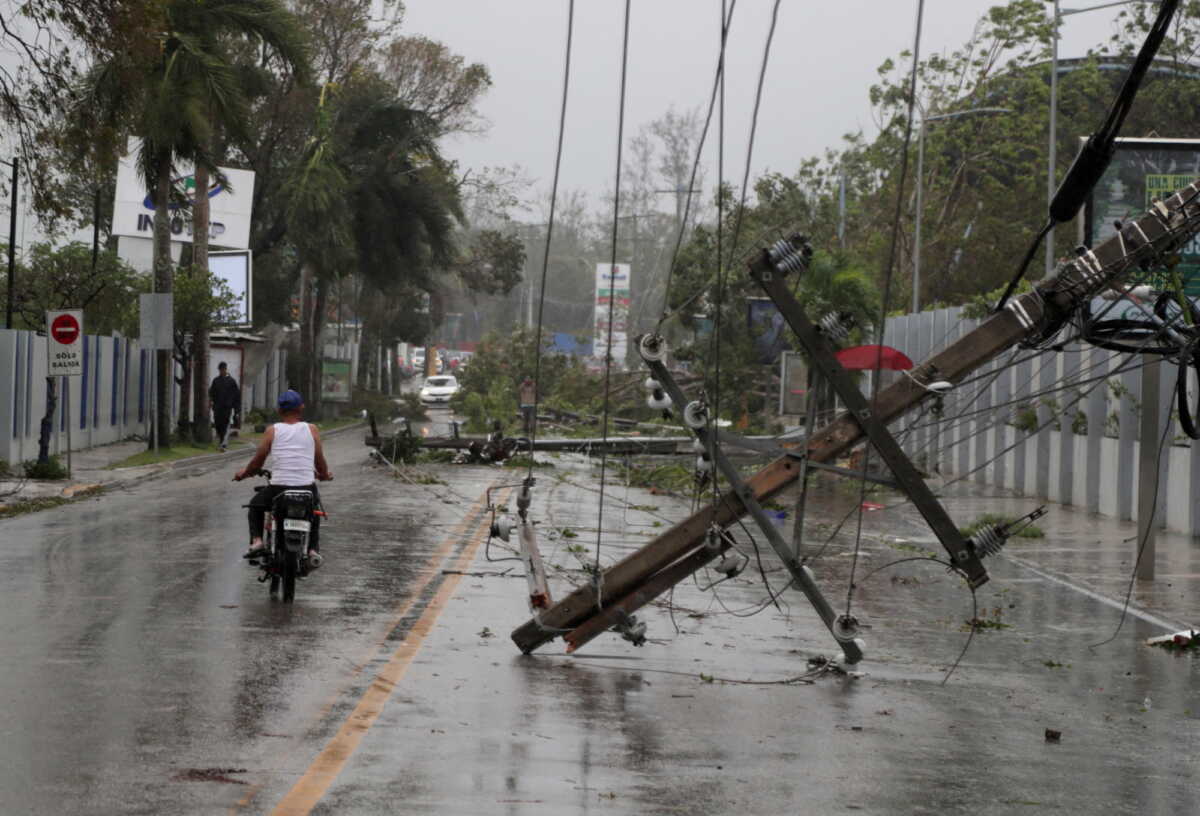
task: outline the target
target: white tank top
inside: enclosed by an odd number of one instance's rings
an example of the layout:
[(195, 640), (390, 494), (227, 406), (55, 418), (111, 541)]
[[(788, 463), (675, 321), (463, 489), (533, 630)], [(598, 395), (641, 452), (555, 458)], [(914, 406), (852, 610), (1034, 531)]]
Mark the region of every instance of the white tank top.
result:
[(272, 472), (271, 480), (273, 484), (296, 487), (309, 485), (315, 483), (315, 467), (314, 462), (315, 444), (309, 424), (305, 422), (289, 423), (274, 423), (274, 439), (267, 465)]

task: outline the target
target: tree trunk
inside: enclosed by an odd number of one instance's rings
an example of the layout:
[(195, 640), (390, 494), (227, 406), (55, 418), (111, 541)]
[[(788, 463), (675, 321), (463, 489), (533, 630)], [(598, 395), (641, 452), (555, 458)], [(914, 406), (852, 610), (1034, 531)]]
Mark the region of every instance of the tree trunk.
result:
[[(169, 156), (159, 162), (155, 194), (154, 239), (154, 263), (155, 291), (159, 293), (171, 293), (173, 289), (173, 272), (170, 248), (170, 197), (172, 164)], [(157, 377), (156, 399), (157, 403), (154, 434), (160, 447), (170, 447), (172, 419), (170, 408), (170, 399), (173, 392), (173, 364), (171, 349), (161, 349), (156, 352)]]
[[(209, 373), (208, 367), (209, 347), (209, 332), (206, 318), (202, 317), (202, 323), (196, 327), (193, 344), (194, 375), (193, 412), (193, 437), (197, 444), (206, 445), (212, 441), (212, 437), (208, 397)], [(195, 189), (193, 207), (193, 243), (192, 274), (206, 275), (209, 267), (209, 234), (210, 210), (208, 194), (209, 178), (208, 169), (198, 164), (194, 173)]]
[(329, 283), (322, 277), (316, 281), (312, 320), (312, 334), (313, 352), (309, 377), (310, 382), (309, 391), (304, 396), (311, 416), (315, 419), (320, 417), (320, 388), (324, 354), (324, 345), (321, 341), (328, 298)]
[(57, 406), (57, 377), (46, 377), (46, 409), (40, 424), (38, 456), (38, 464), (44, 464), (49, 462), (49, 447), (53, 429), (54, 414)]
[(190, 412), (191, 404), (185, 397), (191, 393), (193, 374), (194, 346), (190, 353), (182, 353), (181, 369), (182, 373), (180, 388), (181, 399), (178, 408), (178, 434), (181, 439), (189, 436), (193, 418), (199, 416)]
[(312, 381), (314, 346), (313, 324), (314, 308), (312, 293), (313, 273), (311, 263), (305, 262), (301, 265), (300, 288), (300, 342), (302, 382), (299, 384), (305, 395), (312, 391)]

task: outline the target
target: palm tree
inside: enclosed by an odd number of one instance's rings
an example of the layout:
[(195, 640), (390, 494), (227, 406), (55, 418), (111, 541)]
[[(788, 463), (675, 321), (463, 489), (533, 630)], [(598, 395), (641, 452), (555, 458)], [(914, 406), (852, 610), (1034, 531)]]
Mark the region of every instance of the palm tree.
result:
[(454, 225), (462, 219), (460, 197), (436, 145), (437, 126), (429, 117), (404, 105), (386, 83), (363, 77), (339, 91), (328, 85), (321, 93), (313, 136), (294, 168), (290, 186), (289, 235), (301, 258), (301, 354), (305, 368), (303, 388), (308, 388), (310, 404), (317, 403), (318, 342), (326, 298), (333, 282), (353, 269), (378, 298), (415, 297), (418, 292), (433, 290), (435, 273), (449, 269), (455, 261)]
[[(217, 58), (213, 64), (223, 74), (222, 82), (209, 87), (207, 105), (210, 121), (232, 135), (245, 137), (246, 103), (234, 61), (223, 46), (229, 38), (249, 39), (272, 49), (279, 60), (299, 79), (307, 79), (309, 72), (308, 57), (298, 21), (292, 14), (273, 0), (226, 0), (222, 3), (204, 3), (206, 13), (191, 22), (200, 24), (197, 34), (205, 43), (205, 51)], [(193, 248), (192, 265), (197, 274), (207, 275), (209, 243), (209, 199), (207, 193), (213, 164), (197, 158), (194, 175), (195, 191), (192, 208), (193, 222)], [(193, 410), (193, 438), (202, 445), (211, 441), (210, 425), (207, 420), (208, 354), (208, 328), (203, 324), (197, 328), (193, 341), (194, 373)], [(211, 157), (213, 152), (212, 136), (204, 146)], [(224, 81), (228, 75), (236, 80), (231, 84)], [(233, 95), (223, 92), (230, 88), (234, 91)]]
[[(90, 118), (98, 111), (103, 125), (113, 132), (126, 132), (141, 139), (137, 166), (154, 200), (154, 278), (156, 292), (172, 291), (173, 267), (170, 256), (170, 203), (182, 203), (172, 180), (179, 160), (192, 162), (199, 173), (197, 188), (206, 192), (210, 173), (216, 172), (215, 136), (219, 128), (236, 134), (247, 120), (248, 108), (229, 45), (239, 39), (262, 44), (265, 62), (269, 50), (290, 70), (307, 77), (308, 65), (302, 32), (282, 0), (164, 0), (156, 18), (145, 21), (147, 40), (142, 48), (131, 48), (94, 67), (83, 94), (83, 118)], [(170, 352), (158, 352), (158, 414), (155, 427), (160, 444), (168, 444), (170, 436), (169, 388), (172, 375)], [(196, 196), (200, 212), (194, 215), (201, 227), (194, 230), (196, 262), (207, 268), (208, 215), (206, 194)]]

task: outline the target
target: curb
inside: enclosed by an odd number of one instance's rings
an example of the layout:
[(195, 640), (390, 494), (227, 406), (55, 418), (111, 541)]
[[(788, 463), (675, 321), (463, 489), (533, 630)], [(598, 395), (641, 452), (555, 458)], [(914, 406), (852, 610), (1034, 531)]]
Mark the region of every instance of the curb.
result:
[[(116, 484), (132, 486), (167, 473), (180, 472), (210, 464), (234, 459), (240, 455), (244, 455), (247, 451), (226, 451), (183, 459), (160, 464), (156, 469), (137, 477), (126, 480), (116, 480), (104, 483), (106, 486)], [(366, 422), (358, 422), (353, 424), (334, 429), (322, 435), (323, 439), (333, 438), (366, 426)]]
[[(240, 453), (235, 451), (194, 457), (160, 464), (153, 470), (133, 478), (96, 482), (72, 482), (64, 487), (56, 497), (72, 500), (79, 494), (97, 488), (131, 487), (165, 474), (183, 472), (190, 469), (231, 459)], [(328, 431), (323, 437), (327, 439), (366, 427), (366, 422), (358, 422)]]

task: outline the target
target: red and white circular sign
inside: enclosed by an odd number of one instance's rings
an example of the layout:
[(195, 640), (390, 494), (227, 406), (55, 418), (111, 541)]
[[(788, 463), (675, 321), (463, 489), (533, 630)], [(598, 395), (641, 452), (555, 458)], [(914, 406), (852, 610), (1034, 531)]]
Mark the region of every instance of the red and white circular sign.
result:
[(73, 314), (60, 314), (54, 318), (50, 328), (51, 335), (56, 342), (65, 345), (73, 345), (80, 337), (80, 324)]

